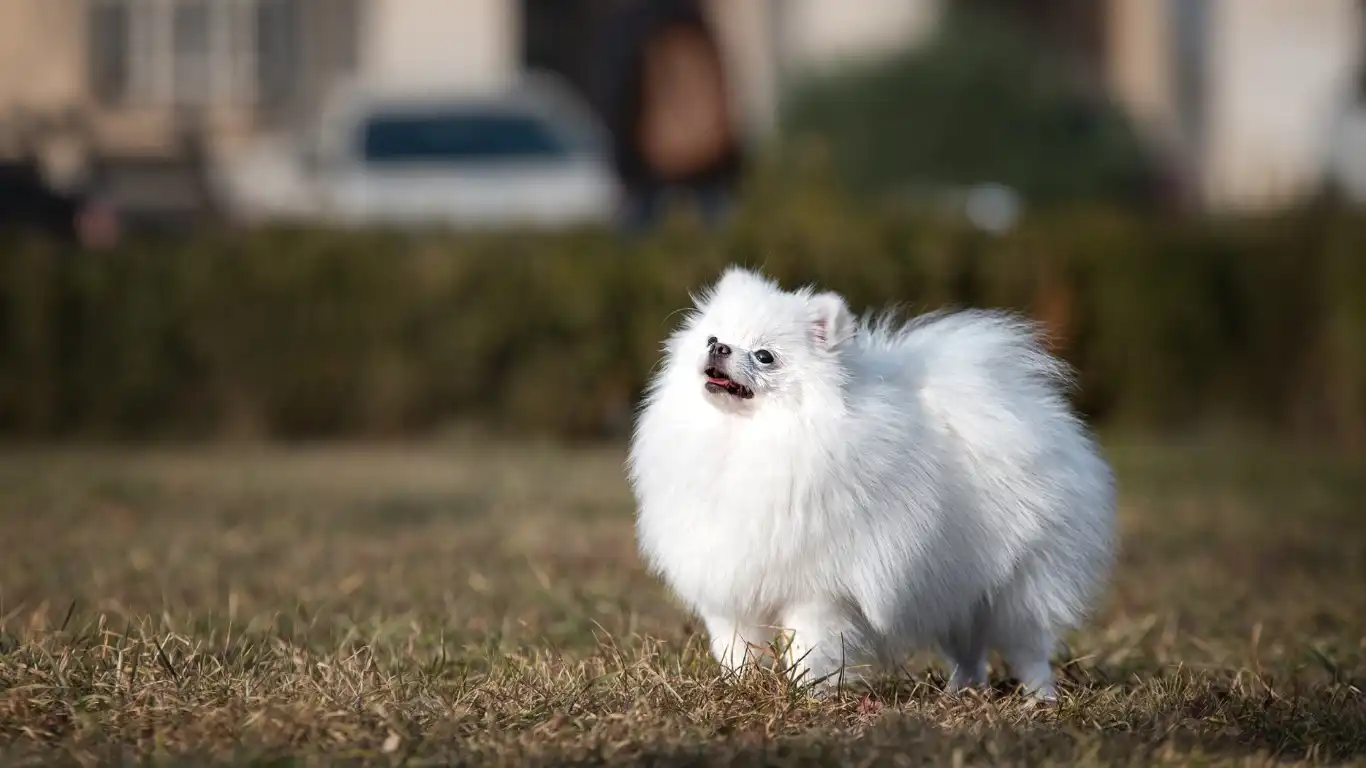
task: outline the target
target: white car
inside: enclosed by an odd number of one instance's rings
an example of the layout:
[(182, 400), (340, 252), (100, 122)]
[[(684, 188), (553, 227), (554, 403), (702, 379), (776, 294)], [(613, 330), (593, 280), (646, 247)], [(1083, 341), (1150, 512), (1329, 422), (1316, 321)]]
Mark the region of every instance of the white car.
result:
[(482, 95), (356, 87), (345, 88), (331, 98), (307, 136), (266, 138), (229, 158), (218, 170), (219, 189), (231, 217), (248, 222), (279, 220), (346, 225), (439, 225), (463, 228), (558, 227), (607, 223), (616, 215), (620, 192), (608, 158), (602, 130), (585, 106), (552, 81), (532, 79), (509, 91)]

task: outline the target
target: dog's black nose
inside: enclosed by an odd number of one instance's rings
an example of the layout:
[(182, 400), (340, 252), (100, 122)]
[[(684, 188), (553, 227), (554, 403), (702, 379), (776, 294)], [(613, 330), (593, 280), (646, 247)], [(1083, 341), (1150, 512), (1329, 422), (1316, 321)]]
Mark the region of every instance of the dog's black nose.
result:
[(731, 353), (731, 349), (729, 346), (722, 343), (716, 343), (711, 346), (710, 355), (714, 357), (728, 357)]

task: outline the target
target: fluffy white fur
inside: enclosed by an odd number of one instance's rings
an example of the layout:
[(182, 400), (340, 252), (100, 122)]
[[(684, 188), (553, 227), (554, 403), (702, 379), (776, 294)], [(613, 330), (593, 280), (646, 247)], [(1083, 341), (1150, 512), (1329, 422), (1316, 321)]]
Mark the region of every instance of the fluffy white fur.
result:
[[(840, 295), (805, 289), (789, 292), (759, 274), (734, 268), (695, 301), (696, 308), (666, 343), (664, 361), (650, 385), (633, 437), (627, 469), (638, 503), (638, 539), (646, 562), (706, 621), (714, 656), (733, 671), (760, 649), (786, 646), (786, 661), (809, 680), (832, 681), (899, 665), (915, 648), (938, 647), (952, 664), (952, 688), (986, 682), (988, 649), (996, 648), (1028, 691), (1045, 699), (1055, 695), (1050, 659), (1060, 632), (1082, 621), (1112, 562), (1114, 486), (1110, 469), (1064, 397), (1068, 371), (1041, 348), (1030, 325), (1007, 314), (981, 311), (928, 315), (900, 327), (889, 318), (865, 322), (854, 319)], [(740, 396), (708, 383), (707, 369), (742, 387)], [(711, 356), (713, 336), (729, 356)]]

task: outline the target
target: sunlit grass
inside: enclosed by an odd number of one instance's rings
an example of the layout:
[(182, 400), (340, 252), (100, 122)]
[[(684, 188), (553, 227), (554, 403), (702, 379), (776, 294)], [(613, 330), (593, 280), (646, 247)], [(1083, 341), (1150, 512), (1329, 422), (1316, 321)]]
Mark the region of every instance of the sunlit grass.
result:
[(245, 762), (286, 758), (500, 762), (840, 762), (1187, 763), (1266, 759), (1366, 763), (1366, 471), (1324, 458), (1226, 446), (1113, 445), (1121, 485), (1124, 543), (1115, 582), (1092, 625), (1072, 636), (1060, 657), (1063, 699), (1057, 707), (1030, 708), (998, 674), (992, 691), (957, 697), (942, 694), (943, 669), (931, 654), (909, 659), (903, 677), (822, 700), (770, 671), (727, 681), (706, 655), (705, 637), (637, 560), (620, 451), (508, 447), (8, 452), (0, 455), (0, 754), (4, 762), (144, 760)]

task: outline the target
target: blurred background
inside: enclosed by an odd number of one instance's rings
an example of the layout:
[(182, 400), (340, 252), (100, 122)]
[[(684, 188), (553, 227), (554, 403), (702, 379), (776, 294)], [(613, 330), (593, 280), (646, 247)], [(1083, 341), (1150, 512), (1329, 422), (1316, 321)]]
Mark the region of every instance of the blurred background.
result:
[(0, 433), (6, 440), (415, 438), (456, 431), (619, 441), (675, 309), (727, 262), (761, 266), (788, 283), (818, 281), (845, 294), (860, 311), (895, 301), (912, 311), (967, 304), (1018, 308), (1045, 322), (1056, 350), (1080, 370), (1079, 406), (1106, 431), (1163, 435), (1244, 434), (1358, 454), (1366, 447), (1366, 124), (1366, 6), (1350, 0), (325, 0), (3, 0), (0, 22)]

